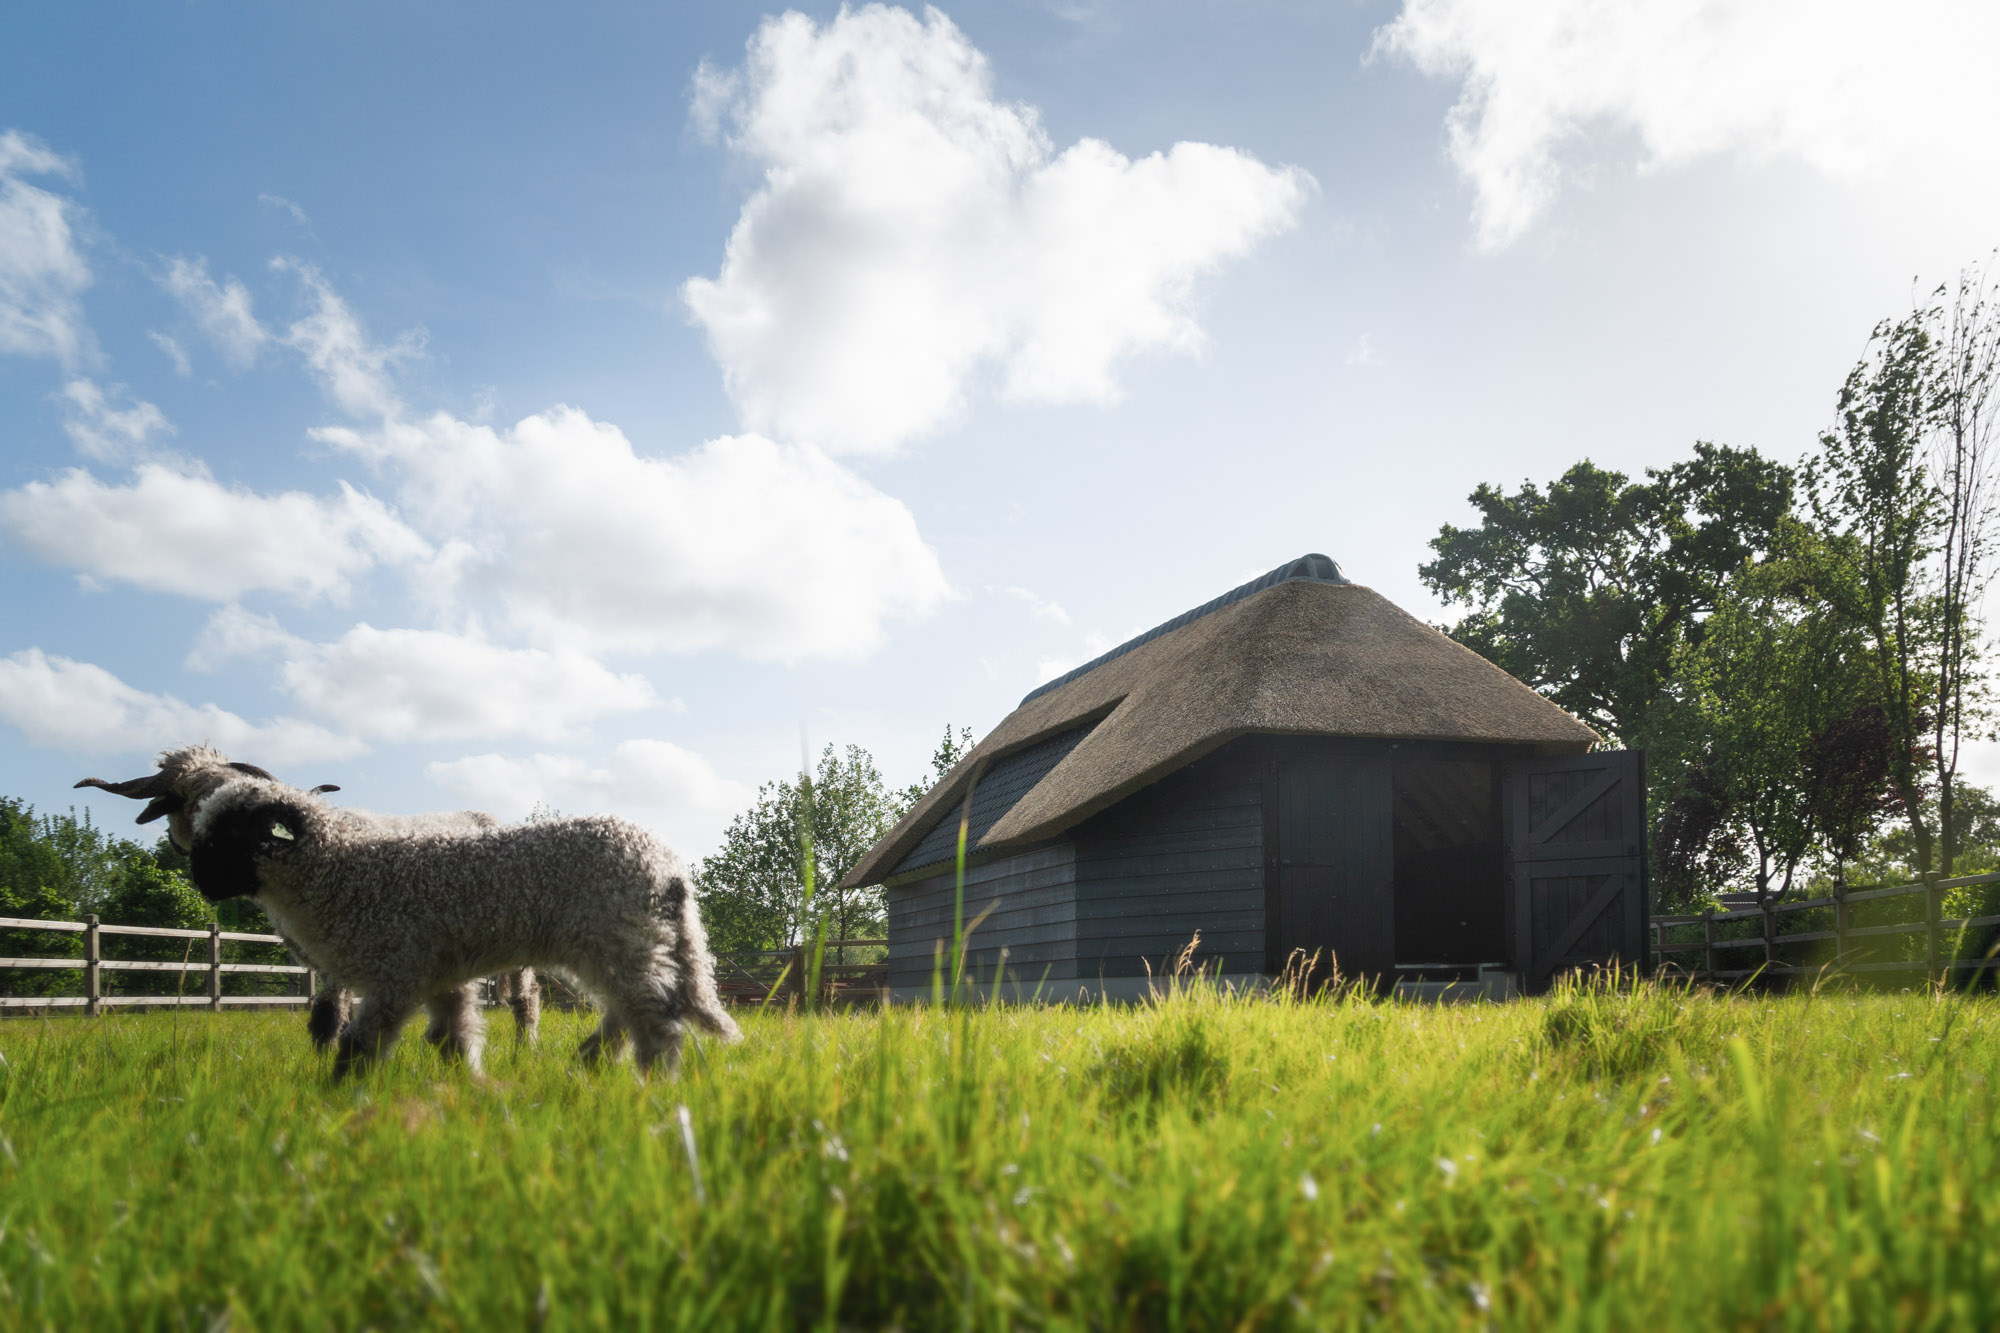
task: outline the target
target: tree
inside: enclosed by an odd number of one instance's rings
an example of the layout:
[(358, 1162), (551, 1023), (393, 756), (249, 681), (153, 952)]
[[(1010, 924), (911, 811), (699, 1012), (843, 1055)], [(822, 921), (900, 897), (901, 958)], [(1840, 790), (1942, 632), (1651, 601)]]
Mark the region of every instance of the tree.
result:
[[(37, 816), (19, 800), (0, 798), (0, 916), (71, 921), (93, 913), (109, 923), (199, 929), (214, 919), (214, 911), (185, 877), (185, 859), (165, 838), (151, 851), (132, 840), (109, 837), (85, 815)], [(0, 952), (30, 956), (80, 952), (80, 936), (27, 931), (0, 931)], [(53, 971), (0, 974), (7, 994), (72, 994), (81, 984), (75, 974)], [(119, 937), (122, 957), (181, 958), (182, 946)], [(267, 930), (260, 912), (254, 922), (231, 928)]]
[(1979, 664), (1983, 642), (1981, 609), (1986, 589), (1990, 552), (1988, 483), (1996, 419), (2000, 417), (2000, 305), (1991, 289), (1989, 269), (1961, 272), (1948, 314), (1939, 309), (1936, 321), (1940, 326), (1936, 418), (1931, 466), (1940, 493), (1941, 531), (1936, 587), (1939, 633), (1932, 743), (1938, 799), (1942, 873), (1951, 876), (1962, 845), (1954, 810), (1958, 795), (1957, 768), (1964, 732), (1986, 718), (1988, 698)]
[(962, 728), (956, 734), (948, 723), (944, 728), (942, 739), (930, 762), (931, 772), (925, 778), (911, 784), (900, 793), (902, 813), (911, 808), (955, 767), (973, 747), (973, 734), (971, 728)]
[(1909, 827), (1917, 872), (1949, 867), (1955, 858), (1952, 815), (1960, 739), (1985, 714), (1978, 611), (1988, 564), (1986, 472), (1991, 430), (1995, 316), (1981, 282), (1966, 277), (1948, 319), (1938, 290), (1931, 305), (1874, 328), (1866, 357), (1852, 369), (1838, 397), (1836, 428), (1824, 433), (1805, 474), (1812, 512), (1845, 565), (1842, 577), (1829, 582), (1836, 608), (1868, 637), (1875, 689), (1890, 736), (1891, 779)]
[(1482, 519), (1475, 529), (1444, 525), (1430, 544), (1437, 557), (1418, 569), (1425, 584), (1447, 602), (1472, 608), (1448, 633), (1527, 682), (1608, 736), (1628, 744), (1644, 744), (1647, 716), (1664, 695), (1678, 652), (1701, 635), (1702, 624), (1744, 561), (1766, 554), (1791, 504), (1793, 472), (1754, 451), (1698, 442), (1691, 458), (1662, 470), (1649, 470), (1641, 483), (1583, 460), (1545, 489), (1527, 481), (1513, 495), (1483, 483), (1469, 497)]
[(800, 944), (812, 928), (804, 904), (805, 831), (809, 829), (817, 912), (826, 914), (830, 931), (839, 939), (878, 929), (883, 918), (879, 890), (842, 890), (838, 885), (866, 849), (895, 823), (901, 805), (886, 789), (871, 756), (861, 747), (849, 745), (844, 755), (827, 745), (813, 774), (762, 785), (752, 808), (733, 818), (720, 849), (697, 865), (695, 879), (712, 941), (722, 949), (782, 948)]
[(1860, 859), (1869, 841), (1885, 821), (1900, 812), (1900, 804), (1892, 780), (1894, 736), (1879, 700), (1866, 697), (1844, 715), (1833, 718), (1813, 736), (1801, 761), (1816, 829), (1832, 865), (1836, 885), (1845, 888), (1848, 867)]
[[(1829, 608), (1822, 588), (1827, 572), (1823, 542), (1809, 529), (1789, 518), (1781, 527), (1773, 558), (1744, 567), (1726, 589), (1698, 638), (1685, 645), (1675, 662), (1672, 684), (1652, 723), (1664, 850), (1661, 887), (1667, 900), (1689, 901), (1746, 872), (1760, 897), (1789, 893), (1798, 870), (1835, 834), (1847, 845), (1874, 824), (1864, 813), (1882, 809), (1887, 776), (1884, 749), (1855, 753), (1871, 736), (1854, 723), (1871, 705), (1862, 636)], [(1838, 756), (1856, 764), (1829, 789), (1823, 782), (1825, 761)]]
[[(16, 799), (0, 797), (0, 916), (55, 920), (75, 920), (78, 906), (69, 885), (72, 879), (60, 853), (46, 836), (32, 809)], [(81, 938), (30, 931), (0, 930), (0, 952), (12, 956), (78, 955), (81, 951)], [(17, 995), (63, 994), (80, 989), (76, 974), (54, 970), (0, 973), (0, 994)]]
[[(831, 939), (875, 936), (887, 925), (880, 886), (844, 890), (839, 884), (867, 850), (891, 829), (931, 784), (924, 781), (896, 791), (889, 791), (867, 750), (850, 744), (842, 754), (829, 744), (821, 754), (816, 770), (793, 781), (764, 783), (752, 808), (733, 818), (720, 849), (697, 864), (695, 879), (711, 941), (719, 949), (785, 948), (805, 942), (823, 916)], [(956, 733), (948, 726), (931, 762), (933, 783), (956, 765), (972, 742), (969, 728)], [(805, 831), (809, 828), (815, 890), (813, 911), (808, 915), (804, 901)]]

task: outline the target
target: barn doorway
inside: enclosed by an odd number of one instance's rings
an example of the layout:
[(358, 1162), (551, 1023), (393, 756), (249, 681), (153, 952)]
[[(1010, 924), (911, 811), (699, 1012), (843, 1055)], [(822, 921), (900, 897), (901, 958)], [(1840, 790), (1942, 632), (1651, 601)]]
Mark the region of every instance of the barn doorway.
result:
[(1505, 927), (1503, 854), (1499, 803), (1493, 763), (1486, 760), (1397, 757), (1393, 773), (1394, 942), (1397, 971), (1403, 978), (1446, 980), (1477, 965), (1508, 962)]
[(1336, 968), (1341, 976), (1387, 986), (1393, 979), (1396, 956), (1390, 831), (1391, 765), (1388, 755), (1305, 749), (1284, 754), (1275, 765), (1274, 902), (1278, 926), (1277, 967), (1296, 951), (1319, 960), (1321, 980)]

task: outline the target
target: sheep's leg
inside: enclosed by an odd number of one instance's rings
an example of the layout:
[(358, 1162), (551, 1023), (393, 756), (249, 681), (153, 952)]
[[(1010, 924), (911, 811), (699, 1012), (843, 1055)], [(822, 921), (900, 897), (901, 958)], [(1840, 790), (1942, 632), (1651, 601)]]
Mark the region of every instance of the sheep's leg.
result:
[(484, 1023), (478, 1006), (475, 981), (435, 996), (425, 1003), (430, 1017), (425, 1037), (446, 1060), (463, 1058), (473, 1073), (480, 1073), (484, 1031)]
[(653, 986), (624, 999), (621, 1004), (631, 1026), (637, 1067), (643, 1076), (657, 1063), (663, 1063), (668, 1074), (678, 1070), (684, 1026), (679, 999), (658, 982)]
[(622, 1052), (626, 1041), (626, 1026), (616, 1011), (607, 1006), (598, 1029), (581, 1044), (578, 1056), (586, 1066), (594, 1066), (601, 1060), (616, 1060)]
[(312, 998), (308, 1015), (308, 1032), (316, 1049), (323, 1050), (336, 1039), (347, 1022), (352, 998), (350, 993), (339, 987), (330, 984), (322, 987)]
[(515, 1018), (515, 1041), (517, 1047), (524, 1042), (531, 1047), (537, 1046), (541, 997), (541, 987), (532, 967), (524, 967), (509, 975), (506, 979), (509, 1003)]
[(363, 1073), (391, 1048), (414, 1007), (414, 997), (400, 993), (391, 994), (378, 992), (362, 997), (354, 1015), (337, 1040), (333, 1074), (336, 1081)]

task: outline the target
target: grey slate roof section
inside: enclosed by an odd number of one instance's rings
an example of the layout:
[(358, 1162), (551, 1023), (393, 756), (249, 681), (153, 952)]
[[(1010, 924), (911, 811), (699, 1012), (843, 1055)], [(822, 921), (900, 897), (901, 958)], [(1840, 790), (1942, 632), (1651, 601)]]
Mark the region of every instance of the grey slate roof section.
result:
[[(973, 793), (966, 844), (968, 852), (978, 847), (980, 838), (1087, 736), (1095, 722), (1053, 736), (997, 760), (983, 775)], [(892, 877), (956, 860), (962, 801), (945, 806), (933, 827), (891, 873)]]
[(1310, 553), (1277, 568), (1206, 603), (1157, 626), (1057, 678), (1037, 687), (1022, 698), (1022, 705), (1069, 683), (1149, 642), (1234, 603), (1279, 584), (1300, 580), (1336, 584), (1348, 583), (1336, 562), (1324, 554)]

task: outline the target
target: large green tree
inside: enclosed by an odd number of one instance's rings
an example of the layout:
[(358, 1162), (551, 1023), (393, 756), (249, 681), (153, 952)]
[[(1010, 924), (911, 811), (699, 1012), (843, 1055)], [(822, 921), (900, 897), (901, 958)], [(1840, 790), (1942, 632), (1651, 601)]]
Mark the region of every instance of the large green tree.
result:
[[(1849, 847), (1880, 818), (1887, 772), (1880, 734), (1857, 726), (1875, 714), (1863, 636), (1829, 607), (1823, 586), (1828, 573), (1824, 542), (1807, 526), (1787, 519), (1771, 559), (1746, 565), (1725, 588), (1717, 607), (1676, 657), (1670, 687), (1649, 716), (1655, 779), (1657, 877), (1663, 902), (1689, 902), (1745, 878), (1760, 895), (1789, 892), (1795, 877), (1831, 841)], [(1850, 766), (1829, 784), (1826, 761), (1838, 759)], [(1877, 750), (1863, 754), (1859, 747), (1873, 737)]]
[(1683, 648), (1696, 641), (1733, 575), (1749, 560), (1767, 554), (1792, 501), (1793, 472), (1751, 450), (1700, 442), (1690, 458), (1635, 481), (1585, 460), (1545, 487), (1527, 481), (1513, 493), (1482, 483), (1469, 498), (1481, 518), (1476, 527), (1443, 526), (1430, 544), (1436, 558), (1419, 567), (1420, 578), (1447, 603), (1470, 609), (1448, 632), (1620, 743), (1644, 744), (1648, 715), (1662, 698)]

